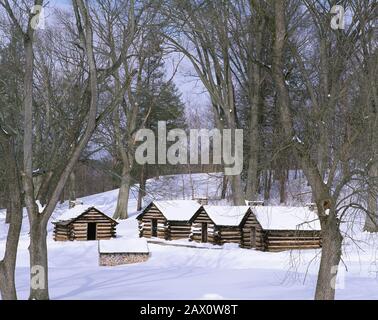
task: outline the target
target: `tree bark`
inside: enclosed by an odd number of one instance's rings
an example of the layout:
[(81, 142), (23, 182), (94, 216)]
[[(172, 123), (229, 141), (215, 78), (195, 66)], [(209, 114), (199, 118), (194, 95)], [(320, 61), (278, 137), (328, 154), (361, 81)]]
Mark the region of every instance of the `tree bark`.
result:
[(318, 276), (315, 297), (316, 300), (335, 300), (335, 288), (337, 273), (341, 257), (341, 247), (343, 238), (340, 232), (336, 216), (335, 210), (331, 208), (329, 215), (325, 218), (321, 219), (322, 223), (322, 252)]
[(5, 252), (3, 260), (0, 263), (0, 293), (3, 300), (17, 300), (17, 294), (15, 284), (15, 271), (18, 246), (22, 223), (23, 213), (22, 208), (21, 189), (21, 185), (15, 150), (13, 137), (4, 137), (0, 132), (0, 145), (2, 146), (4, 161), (7, 168), (6, 173), (7, 177), (9, 205), (7, 209), (7, 216), (9, 219), (9, 227), (6, 242)]
[(147, 165), (143, 165), (141, 168), (139, 184), (138, 196), (137, 207), (137, 211), (139, 211), (142, 209), (143, 199), (144, 195), (145, 197), (146, 183), (146, 177)]
[(222, 184), (221, 195), (221, 199), (225, 199), (226, 197), (227, 190), (228, 184), (228, 178), (225, 174), (222, 179)]
[[(251, 59), (247, 59), (248, 63), (248, 69), (249, 77), (248, 94), (250, 105), (249, 138), (249, 156), (247, 178), (246, 199), (252, 201), (257, 200), (258, 195), (259, 177), (259, 155), (260, 147), (259, 124), (261, 85), (261, 73), (260, 66), (256, 63), (252, 62)], [(261, 60), (262, 42), (263, 29), (265, 28), (264, 18), (257, 21), (256, 32), (254, 26), (256, 18), (252, 16), (250, 23), (250, 38), (249, 51), (251, 52), (255, 51), (258, 59)], [(255, 32), (255, 44), (251, 41)], [(252, 9), (254, 4), (250, 3)], [(258, 2), (258, 6), (262, 5)]]
[(280, 184), (280, 203), (282, 204), (286, 203), (287, 198), (286, 189), (286, 173), (284, 169), (280, 169), (280, 176), (279, 180)]
[(121, 183), (118, 196), (117, 205), (113, 218), (116, 219), (127, 219), (128, 217), (128, 204), (131, 182), (131, 171), (129, 167), (124, 165), (123, 169)]
[(69, 178), (69, 207), (72, 208), (75, 206), (76, 196), (76, 175), (74, 170), (73, 170), (70, 175)]
[(268, 201), (270, 199), (271, 183), (272, 175), (271, 170), (266, 169), (265, 171), (264, 169), (264, 200)]
[(369, 180), (370, 182), (368, 186), (368, 193), (367, 197), (368, 197), (367, 203), (368, 207), (367, 208), (369, 213), (367, 213), (364, 227), (364, 231), (371, 232), (378, 232), (378, 205), (377, 201), (378, 201), (377, 195), (378, 175), (378, 162), (374, 162), (369, 171)]
[(31, 283), (30, 290), (29, 300), (49, 300), (48, 283), (48, 265), (47, 242), (47, 223), (45, 218), (41, 215), (34, 215), (32, 219), (31, 227), (30, 232), (30, 243), (29, 248), (31, 272), (30, 273), (30, 279)]

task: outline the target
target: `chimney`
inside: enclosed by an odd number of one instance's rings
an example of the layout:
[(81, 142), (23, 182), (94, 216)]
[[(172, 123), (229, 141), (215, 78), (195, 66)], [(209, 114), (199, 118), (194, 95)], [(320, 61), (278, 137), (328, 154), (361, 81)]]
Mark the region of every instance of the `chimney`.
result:
[(317, 211), (317, 207), (316, 203), (307, 203), (305, 206), (311, 211)]
[(193, 200), (195, 200), (201, 205), (208, 205), (208, 198), (206, 197), (200, 197), (196, 198), (193, 198)]
[(252, 201), (246, 200), (247, 207), (248, 206), (263, 206), (265, 205), (264, 201)]
[(69, 209), (71, 209), (75, 207), (77, 205), (83, 205), (83, 202), (78, 200), (72, 201), (70, 199), (69, 204)]

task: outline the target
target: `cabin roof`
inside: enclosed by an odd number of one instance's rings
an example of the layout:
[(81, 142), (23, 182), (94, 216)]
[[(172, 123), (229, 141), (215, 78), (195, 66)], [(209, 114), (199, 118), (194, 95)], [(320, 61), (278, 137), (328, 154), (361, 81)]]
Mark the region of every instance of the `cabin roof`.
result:
[(206, 205), (202, 206), (210, 218), (216, 225), (223, 226), (239, 226), (249, 211), (250, 207), (246, 206), (220, 206)]
[(94, 209), (95, 210), (101, 214), (112, 220), (118, 224), (117, 222), (106, 214), (101, 211), (93, 206), (83, 205), (76, 205), (76, 206), (70, 209), (68, 209), (61, 215), (55, 219), (54, 223), (57, 223), (68, 224), (72, 222), (82, 215)]
[(163, 215), (168, 221), (189, 221), (195, 214), (201, 206), (197, 201), (193, 200), (160, 200), (151, 202), (137, 218), (138, 219), (142, 218), (143, 215), (147, 212), (151, 205), (155, 205), (156, 207)]
[(101, 240), (99, 242), (99, 252), (102, 253), (148, 253), (149, 251), (147, 241), (144, 239), (134, 238), (136, 239), (123, 239)]
[(297, 207), (275, 206), (256, 206), (251, 208), (256, 217), (263, 229), (272, 230), (320, 230), (320, 223), (316, 212), (312, 211), (306, 207)]

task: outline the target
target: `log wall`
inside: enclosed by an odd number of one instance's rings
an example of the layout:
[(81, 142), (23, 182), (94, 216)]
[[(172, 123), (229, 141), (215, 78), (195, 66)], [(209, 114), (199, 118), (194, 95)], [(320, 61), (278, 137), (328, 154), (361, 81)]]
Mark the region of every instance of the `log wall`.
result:
[(242, 232), (240, 227), (238, 226), (233, 227), (219, 226), (217, 228), (217, 237), (218, 239), (217, 244), (221, 244), (222, 245), (226, 243), (234, 243), (241, 244), (242, 238)]
[(152, 220), (157, 218), (157, 237), (163, 239), (168, 240), (169, 236), (168, 231), (168, 224), (166, 219), (156, 206), (152, 204), (143, 215), (139, 221), (139, 236), (141, 237), (152, 238)]
[[(251, 212), (250, 212), (245, 220), (244, 220), (241, 228), (242, 232), (241, 247), (244, 248), (255, 248), (259, 250), (264, 250), (265, 248), (264, 235), (263, 230), (261, 226), (257, 220), (255, 215)], [(255, 238), (252, 237), (253, 233), (255, 234)]]
[(61, 224), (56, 224), (54, 228), (54, 240), (57, 241), (69, 241), (70, 239), (70, 230), (69, 226), (59, 225)]
[(314, 249), (321, 248), (322, 245), (321, 240), (321, 231), (291, 230), (264, 230), (265, 246), (265, 250), (268, 251), (273, 252), (289, 250), (298, 249)]
[(169, 223), (167, 232), (167, 236), (169, 240), (186, 239), (188, 239), (190, 235), (191, 231), (191, 225), (190, 223), (170, 222)]
[(219, 240), (217, 236), (217, 232), (216, 227), (213, 222), (207, 214), (203, 208), (201, 210), (195, 218), (192, 223), (190, 236), (190, 240), (198, 242), (202, 242), (202, 223), (206, 223), (207, 225), (207, 242), (211, 243), (216, 244), (220, 241)]

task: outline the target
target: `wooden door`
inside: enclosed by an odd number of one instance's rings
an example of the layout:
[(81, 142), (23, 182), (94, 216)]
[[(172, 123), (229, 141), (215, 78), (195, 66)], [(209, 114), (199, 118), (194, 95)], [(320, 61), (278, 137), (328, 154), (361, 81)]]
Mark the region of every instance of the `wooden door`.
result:
[(88, 223), (87, 228), (87, 240), (96, 240), (96, 236), (97, 230), (96, 223), (90, 222), (92, 223)]
[(151, 228), (152, 228), (151, 232), (152, 230), (152, 237), (157, 237), (157, 219), (152, 219)]
[(202, 229), (201, 227), (202, 233), (202, 242), (208, 242), (208, 234), (207, 223), (202, 223)]

